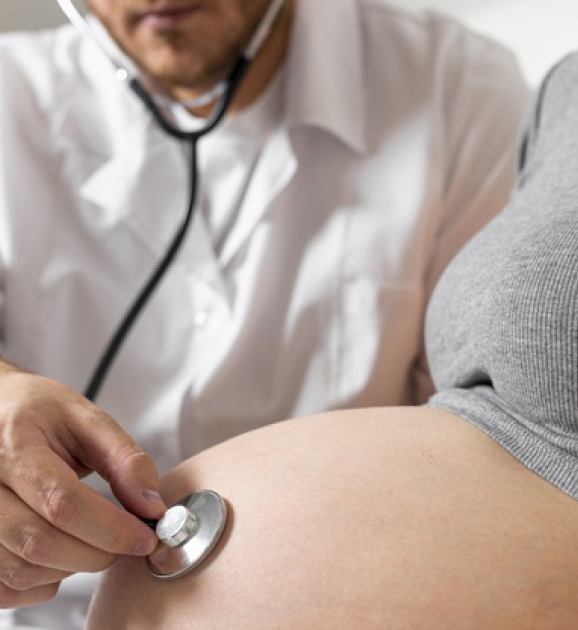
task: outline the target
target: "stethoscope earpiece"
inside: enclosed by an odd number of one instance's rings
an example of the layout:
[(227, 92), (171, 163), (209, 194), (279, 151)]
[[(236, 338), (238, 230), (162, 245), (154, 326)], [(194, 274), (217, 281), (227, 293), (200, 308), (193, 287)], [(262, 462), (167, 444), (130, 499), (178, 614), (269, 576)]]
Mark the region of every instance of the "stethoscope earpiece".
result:
[(148, 568), (154, 577), (167, 580), (179, 578), (197, 568), (208, 556), (218, 543), (224, 531), (227, 520), (227, 505), (219, 494), (211, 490), (200, 490), (187, 496), (169, 509), (156, 525), (156, 532), (161, 542), (147, 558)]

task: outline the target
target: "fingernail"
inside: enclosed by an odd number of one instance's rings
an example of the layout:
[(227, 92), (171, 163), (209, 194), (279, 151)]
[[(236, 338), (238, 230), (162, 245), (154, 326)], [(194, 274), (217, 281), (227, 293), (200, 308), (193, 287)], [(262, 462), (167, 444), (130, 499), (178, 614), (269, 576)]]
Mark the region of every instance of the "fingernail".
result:
[(159, 492), (149, 489), (145, 489), (142, 493), (143, 498), (148, 502), (154, 505), (164, 505), (164, 502)]
[(134, 550), (134, 554), (138, 556), (147, 556), (151, 554), (157, 546), (158, 542), (154, 539), (147, 539), (139, 542)]
[(156, 565), (161, 566), (165, 565), (170, 561), (171, 550), (168, 548), (162, 550), (155, 554), (154, 560)]

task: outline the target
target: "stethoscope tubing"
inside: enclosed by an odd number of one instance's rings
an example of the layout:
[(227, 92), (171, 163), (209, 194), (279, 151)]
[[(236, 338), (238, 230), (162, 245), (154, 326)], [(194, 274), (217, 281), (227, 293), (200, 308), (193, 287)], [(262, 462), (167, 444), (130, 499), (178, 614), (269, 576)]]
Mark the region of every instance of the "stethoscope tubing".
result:
[(169, 135), (179, 140), (197, 141), (203, 136), (209, 133), (217, 126), (224, 116), (237, 89), (251, 61), (242, 54), (237, 60), (227, 79), (224, 92), (215, 105), (211, 114), (201, 129), (190, 131), (183, 130), (171, 124), (162, 113), (154, 99), (138, 79), (132, 77), (129, 81), (130, 88), (135, 93), (148, 109), (159, 126)]
[(190, 142), (189, 194), (185, 213), (165, 253), (128, 309), (125, 313), (100, 358), (84, 391), (84, 396), (91, 401), (95, 400), (114, 361), (125, 339), (176, 256), (184, 240), (194, 215), (198, 176), (197, 161), (197, 143), (204, 136), (211, 132), (224, 116), (237, 89), (250, 63), (248, 59), (240, 56), (228, 78), (225, 91), (218, 101), (205, 125), (200, 129), (192, 131), (184, 131), (171, 124), (162, 113), (149, 93), (136, 78), (130, 79), (129, 86), (144, 104), (160, 127), (170, 136), (177, 140)]

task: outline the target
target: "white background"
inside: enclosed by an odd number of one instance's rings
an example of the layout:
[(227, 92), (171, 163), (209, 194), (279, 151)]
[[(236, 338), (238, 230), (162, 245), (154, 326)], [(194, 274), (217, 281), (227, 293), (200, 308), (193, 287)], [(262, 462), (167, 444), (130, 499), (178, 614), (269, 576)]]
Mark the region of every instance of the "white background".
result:
[[(566, 53), (578, 46), (578, 0), (391, 0), (410, 9), (430, 8), (454, 15), (472, 27), (502, 41), (514, 49), (529, 80), (536, 84), (549, 66)], [(57, 25), (63, 21), (55, 0), (0, 0), (0, 31), (34, 28)]]

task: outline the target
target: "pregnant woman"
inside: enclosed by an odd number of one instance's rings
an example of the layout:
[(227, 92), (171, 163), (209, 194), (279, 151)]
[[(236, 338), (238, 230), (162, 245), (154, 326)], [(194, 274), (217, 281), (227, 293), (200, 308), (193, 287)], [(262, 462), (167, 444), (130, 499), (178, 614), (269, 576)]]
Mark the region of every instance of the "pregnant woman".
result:
[(170, 505), (199, 487), (213, 487), (228, 500), (231, 516), (222, 542), (199, 570), (174, 582), (153, 579), (143, 560), (126, 558), (108, 571), (93, 601), (88, 629), (284, 630), (354, 628), (358, 630), (576, 630), (578, 626), (578, 243), (578, 55), (559, 63), (543, 83), (522, 146), (519, 180), (508, 207), (464, 248), (442, 277), (430, 305), (427, 327), (428, 354), (438, 393), (424, 407), (347, 410), (284, 422), (238, 437), (186, 461), (164, 478), (165, 498)]

